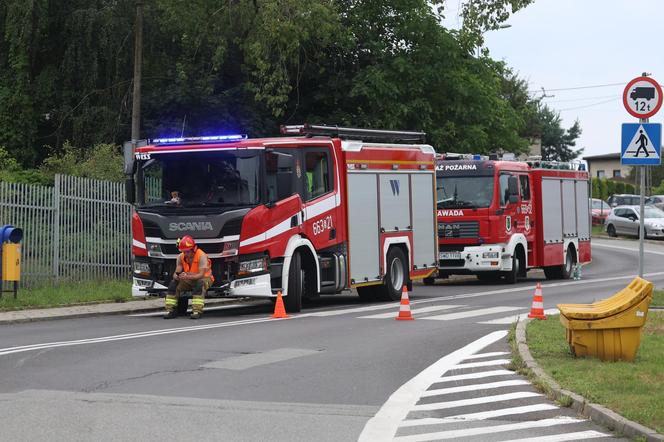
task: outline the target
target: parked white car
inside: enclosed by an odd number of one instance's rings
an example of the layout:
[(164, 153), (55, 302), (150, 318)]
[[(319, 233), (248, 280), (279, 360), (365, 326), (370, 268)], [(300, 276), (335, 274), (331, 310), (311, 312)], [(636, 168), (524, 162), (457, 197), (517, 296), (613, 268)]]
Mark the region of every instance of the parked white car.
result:
[[(613, 237), (620, 235), (633, 236), (639, 236), (639, 206), (619, 206), (612, 209), (605, 222), (607, 234)], [(645, 219), (644, 221), (645, 237), (658, 238), (664, 238), (664, 211), (652, 206), (644, 206)]]

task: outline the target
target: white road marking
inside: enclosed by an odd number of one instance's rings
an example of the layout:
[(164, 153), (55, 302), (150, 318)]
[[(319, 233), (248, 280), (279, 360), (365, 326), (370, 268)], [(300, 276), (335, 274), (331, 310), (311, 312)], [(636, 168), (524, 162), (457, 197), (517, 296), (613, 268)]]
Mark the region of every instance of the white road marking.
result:
[(517, 310), (523, 310), (525, 307), (517, 307), (499, 306), (495, 307), (467, 311), (440, 315), (428, 316), (421, 319), (430, 320), (439, 320), (443, 321), (460, 319), (481, 316), (489, 315), (491, 314)]
[(455, 370), (471, 368), (484, 367), (499, 365), (509, 364), (511, 360), (505, 359), (495, 359), (497, 360), (484, 361), (467, 363), (459, 364), (452, 368)]
[(534, 397), (541, 397), (541, 393), (531, 392), (516, 392), (504, 394), (452, 401), (415, 405), (412, 409), (412, 411), (425, 411), (440, 410), (480, 404), (499, 402)]
[(408, 427), (424, 425), (432, 425), (449, 423), (451, 421), (456, 421), (465, 420), (470, 421), (491, 419), (497, 417), (519, 414), (525, 414), (540, 411), (545, 411), (558, 409), (557, 406), (549, 404), (534, 404), (536, 405), (523, 406), (494, 410), (483, 412), (464, 414), (453, 416), (446, 418), (430, 418), (406, 420), (402, 421), (400, 425), (402, 427)]
[(515, 439), (502, 442), (554, 442), (573, 441), (596, 438), (604, 437), (608, 437), (610, 435), (599, 432), (590, 430), (590, 431), (575, 432), (571, 433), (536, 437), (531, 437), (520, 439)]
[(509, 352), (490, 352), (488, 353), (483, 353), (477, 354), (470, 356), (465, 359), (478, 359), (482, 358), (489, 357), (501, 356), (509, 354)]
[[(198, 331), (203, 330), (220, 328), (266, 322), (271, 321), (279, 321), (279, 319), (265, 318), (259, 318), (257, 319), (251, 319), (211, 324), (187, 327), (173, 328), (110, 336), (96, 338), (66, 341), (53, 342), (21, 346), (5, 348), (0, 349), (0, 356), (17, 353), (60, 347), (64, 347), (98, 343), (134, 339), (163, 335)], [(298, 318), (294, 314), (291, 318)]]
[(441, 383), (457, 381), (473, 379), (478, 379), (487, 377), (515, 375), (517, 373), (507, 370), (501, 369), (499, 370), (494, 370), (482, 372), (478, 372), (459, 375), (447, 376), (442, 377), (434, 383)]
[(217, 361), (212, 361), (201, 366), (207, 368), (237, 370), (241, 370), (274, 363), (310, 355), (318, 354), (321, 352), (317, 350), (290, 348), (282, 348), (265, 352), (248, 354), (232, 357)]
[[(432, 312), (436, 311), (447, 310), (458, 308), (467, 307), (464, 305), (441, 305), (437, 306), (422, 307), (416, 309), (412, 309), (413, 316), (417, 317), (419, 314)], [(387, 313), (358, 317), (361, 319), (385, 319), (392, 318), (397, 316), (398, 312), (391, 312)]]
[[(527, 429), (549, 427), (558, 425), (571, 424), (582, 422), (584, 420), (568, 417), (559, 417), (557, 418), (545, 419), (534, 421), (529, 421), (503, 425), (499, 425), (483, 427), (444, 431), (432, 433), (403, 436), (394, 438), (394, 442), (422, 442), (466, 437), (504, 432)], [(459, 421), (447, 419), (448, 423), (453, 423)]]
[(531, 384), (527, 380), (519, 379), (502, 381), (480, 384), (476, 384), (445, 388), (442, 389), (428, 390), (422, 394), (422, 397), (426, 397), (472, 391), (478, 391), (512, 386), (527, 385)]
[[(524, 313), (514, 316), (509, 316), (488, 321), (478, 322), (480, 324), (503, 325), (507, 325), (527, 318), (529, 313)], [(545, 315), (554, 315), (559, 314), (559, 310), (556, 308), (548, 309), (544, 310)]]
[[(514, 287), (506, 289), (493, 290), (440, 297), (427, 299), (411, 300), (410, 302), (411, 306), (427, 303), (448, 301), (453, 300), (489, 296), (497, 294), (521, 292), (526, 291), (533, 292), (535, 281), (533, 281), (533, 285), (521, 287)], [(332, 310), (323, 310), (315, 311), (298, 315), (298, 317), (323, 317), (365, 312), (387, 309), (394, 309), (398, 311), (399, 302), (391, 302), (391, 303), (355, 308), (347, 308)], [(555, 283), (543, 284), (543, 289), (551, 287), (563, 287), (573, 285), (585, 285), (592, 284), (603, 285), (609, 282), (635, 278), (634, 274), (598, 279), (587, 279)], [(664, 272), (645, 273), (644, 277), (647, 278), (658, 276), (664, 276)]]
[(359, 438), (360, 442), (389, 440), (393, 438), (400, 423), (420, 398), (422, 393), (428, 389), (436, 380), (455, 365), (484, 348), (506, 337), (508, 331), (502, 330), (491, 333), (440, 359), (410, 380), (391, 395), (375, 416), (367, 422)]

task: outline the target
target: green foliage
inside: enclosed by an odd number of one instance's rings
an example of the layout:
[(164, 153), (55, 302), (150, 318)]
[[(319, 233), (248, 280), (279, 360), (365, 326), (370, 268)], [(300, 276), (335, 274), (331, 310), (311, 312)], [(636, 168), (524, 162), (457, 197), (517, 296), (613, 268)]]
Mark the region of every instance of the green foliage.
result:
[(662, 180), (659, 185), (653, 188), (652, 190), (652, 194), (654, 195), (658, 195), (664, 194), (664, 180)]
[(616, 181), (615, 184), (615, 192), (619, 194), (625, 193), (625, 183), (620, 181)]
[(117, 146), (106, 144), (99, 144), (88, 150), (82, 150), (74, 147), (66, 142), (62, 151), (46, 158), (40, 168), (43, 175), (52, 181), (55, 174), (64, 174), (83, 177), (114, 181), (121, 181), (123, 178), (123, 157)]
[[(417, 0), (281, 0), (217, 2), (213, 1), (156, 0), (144, 3), (142, 107), (142, 136), (201, 135), (230, 131), (259, 136), (275, 134), (279, 124), (305, 122), (427, 131), (431, 142), (438, 150), (485, 153), (496, 150), (524, 152), (540, 127), (537, 106), (527, 95), (527, 83), (517, 78), (508, 67), (487, 57), (471, 57), (486, 30), (498, 28), (511, 13), (527, 5), (533, 0), (468, 0), (463, 7), (464, 24), (461, 33), (447, 31), (439, 24), (444, 2)], [(79, 0), (64, 2), (53, 0), (8, 0), (0, 3), (0, 143), (25, 168), (36, 168), (48, 157), (40, 170), (50, 177), (57, 170), (88, 176), (81, 163), (102, 154), (86, 152), (97, 147), (74, 149), (65, 145), (91, 146), (120, 144), (129, 138), (133, 66), (135, 0)], [(115, 176), (103, 163), (87, 164), (97, 176)], [(573, 146), (574, 127), (563, 134), (562, 146)], [(545, 127), (560, 130), (558, 118)]]
[(591, 182), (591, 190), (592, 198), (596, 198), (601, 199), (600, 179), (592, 179)]
[(606, 181), (607, 187), (607, 195), (610, 196), (615, 194), (619, 192), (616, 191), (616, 183), (612, 180), (607, 179)]
[(599, 188), (600, 198), (603, 200), (607, 200), (610, 195), (608, 192), (608, 188), (607, 181), (609, 180), (604, 179), (600, 179), (599, 182)]
[(542, 155), (544, 160), (569, 161), (576, 158), (583, 153), (583, 149), (575, 150), (571, 149), (576, 145), (576, 140), (581, 134), (580, 124), (577, 120), (570, 128), (566, 130), (562, 128), (560, 115), (545, 105), (539, 109), (538, 116), (539, 129), (541, 130), (542, 150)]

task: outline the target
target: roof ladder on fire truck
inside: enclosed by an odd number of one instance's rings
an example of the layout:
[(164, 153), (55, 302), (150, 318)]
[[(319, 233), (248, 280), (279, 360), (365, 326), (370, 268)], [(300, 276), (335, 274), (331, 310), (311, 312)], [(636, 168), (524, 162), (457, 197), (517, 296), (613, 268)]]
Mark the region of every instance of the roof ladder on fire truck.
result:
[(307, 137), (322, 136), (334, 138), (349, 139), (368, 142), (383, 142), (402, 143), (406, 142), (417, 143), (424, 143), (427, 135), (423, 132), (382, 130), (320, 125), (313, 125), (305, 124), (303, 125), (287, 125), (281, 126), (281, 133), (285, 135), (303, 135)]

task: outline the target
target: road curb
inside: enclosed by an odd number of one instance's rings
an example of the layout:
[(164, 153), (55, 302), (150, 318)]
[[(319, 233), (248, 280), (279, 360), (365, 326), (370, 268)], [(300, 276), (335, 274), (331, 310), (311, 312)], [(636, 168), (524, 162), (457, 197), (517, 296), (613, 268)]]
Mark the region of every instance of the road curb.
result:
[[(63, 307), (17, 310), (0, 312), (0, 325), (4, 325), (43, 321), (101, 316), (114, 315), (155, 312), (163, 310), (163, 299), (159, 298), (153, 300), (139, 301), (129, 301), (125, 303), (102, 303)], [(237, 302), (241, 302), (239, 298), (231, 298), (217, 299), (213, 298), (205, 301), (207, 306)], [(149, 303), (149, 305), (139, 305), (144, 303)]]
[(527, 318), (517, 323), (516, 334), (517, 349), (521, 358), (538, 380), (547, 386), (554, 400), (565, 402), (571, 399), (571, 407), (580, 414), (618, 433), (632, 438), (637, 437), (645, 438), (649, 442), (664, 441), (664, 436), (649, 428), (627, 419), (607, 408), (590, 402), (580, 395), (564, 389), (539, 366), (532, 356), (527, 345), (526, 336), (526, 326), (533, 319)]
[[(596, 235), (591, 238), (599, 239), (615, 241), (632, 242), (638, 242), (640, 238), (617, 237), (610, 237), (607, 235)], [(664, 241), (658, 240), (644, 239), (644, 243), (656, 245), (664, 245)]]

